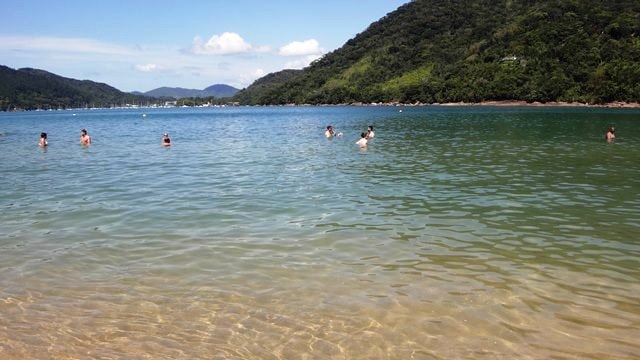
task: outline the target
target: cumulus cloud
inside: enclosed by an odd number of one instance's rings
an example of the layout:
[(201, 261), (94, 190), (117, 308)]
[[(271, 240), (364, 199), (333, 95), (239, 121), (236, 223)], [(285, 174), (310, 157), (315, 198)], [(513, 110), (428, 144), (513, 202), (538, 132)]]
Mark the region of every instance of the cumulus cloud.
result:
[(232, 32), (225, 32), (220, 35), (213, 35), (205, 44), (200, 37), (196, 37), (193, 42), (192, 52), (196, 54), (205, 54), (226, 55), (243, 53), (251, 51), (253, 47), (250, 43), (246, 42), (239, 34)]
[(283, 56), (300, 56), (317, 55), (322, 54), (323, 50), (321, 49), (317, 40), (313, 39), (302, 41), (294, 41), (284, 46), (279, 49), (279, 54)]
[(157, 71), (161, 69), (159, 65), (152, 63), (148, 63), (150, 64), (139, 64), (134, 67), (139, 71), (144, 72), (152, 72)]
[(316, 60), (322, 56), (323, 55), (309, 55), (299, 59), (287, 62), (284, 67), (286, 69), (301, 69), (308, 66), (309, 65), (315, 60)]
[(266, 75), (268, 73), (264, 69), (259, 68), (252, 70), (247, 70), (239, 74), (235, 79), (237, 81), (240, 88), (244, 88), (252, 83), (256, 80)]

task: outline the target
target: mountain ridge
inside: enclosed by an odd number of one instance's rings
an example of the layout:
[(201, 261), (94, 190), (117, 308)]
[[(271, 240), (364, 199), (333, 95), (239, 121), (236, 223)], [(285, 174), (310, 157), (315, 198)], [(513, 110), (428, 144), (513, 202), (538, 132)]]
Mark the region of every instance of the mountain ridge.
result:
[(235, 98), (243, 104), (330, 104), (353, 103), (444, 103), (516, 100), (530, 102), (574, 102), (600, 104), (610, 102), (640, 102), (640, 2), (628, 0), (602, 2), (594, 0), (571, 0), (567, 1), (545, 0), (534, 1), (522, 0), (413, 0), (378, 20), (344, 44), (283, 81), (284, 72), (269, 74), (238, 93)]
[(137, 92), (135, 93), (153, 97), (171, 97), (176, 99), (185, 98), (195, 98), (212, 97), (221, 98), (230, 97), (236, 94), (240, 90), (227, 84), (215, 84), (203, 89), (191, 89), (179, 87), (161, 87), (145, 92)]
[(122, 106), (129, 104), (147, 104), (157, 102), (161, 100), (127, 93), (121, 91), (107, 84), (86, 80), (79, 80), (63, 77), (44, 70), (29, 68), (14, 69), (0, 64), (0, 111), (23, 109), (27, 110), (40, 109), (56, 109), (90, 107), (101, 107)]

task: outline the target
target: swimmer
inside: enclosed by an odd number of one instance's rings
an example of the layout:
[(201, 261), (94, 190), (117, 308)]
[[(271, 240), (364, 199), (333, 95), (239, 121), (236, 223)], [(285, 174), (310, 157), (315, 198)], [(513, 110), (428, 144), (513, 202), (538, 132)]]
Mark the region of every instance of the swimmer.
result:
[(367, 147), (368, 142), (367, 139), (367, 133), (363, 133), (365, 132), (361, 133), (361, 138), (356, 142), (356, 146), (357, 145), (362, 148), (363, 147)]
[(90, 145), (91, 143), (91, 138), (88, 134), (86, 129), (82, 129), (81, 131), (80, 144), (85, 145)]
[(171, 141), (168, 133), (164, 133), (163, 135), (162, 144), (164, 146), (171, 146)]
[(375, 134), (373, 130), (373, 126), (369, 125), (371, 126), (368, 126), (367, 135), (367, 139), (371, 140), (372, 139), (375, 137)]
[(40, 148), (41, 147), (45, 147), (48, 146), (47, 135), (45, 132), (41, 132), (39, 143)]
[(605, 138), (607, 142), (611, 142), (615, 140), (615, 129), (614, 127), (610, 127), (608, 131), (605, 136)]

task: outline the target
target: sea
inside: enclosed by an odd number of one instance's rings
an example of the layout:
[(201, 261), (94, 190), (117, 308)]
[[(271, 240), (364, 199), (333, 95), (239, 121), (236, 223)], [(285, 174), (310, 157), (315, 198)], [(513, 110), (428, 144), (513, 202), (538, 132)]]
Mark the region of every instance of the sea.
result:
[[(580, 107), (507, 107), (401, 106), (337, 107), (253, 107), (80, 110), (0, 113), (0, 359), (640, 359), (640, 110)], [(370, 124), (376, 135), (365, 149), (354, 144)], [(82, 147), (78, 138), (85, 127), (94, 143)], [(608, 144), (603, 137), (609, 126), (616, 127), (616, 140)], [(329, 124), (344, 135), (328, 139), (323, 134)], [(47, 132), (49, 147), (39, 148), (40, 132)], [(172, 147), (160, 145), (165, 131), (172, 138)]]

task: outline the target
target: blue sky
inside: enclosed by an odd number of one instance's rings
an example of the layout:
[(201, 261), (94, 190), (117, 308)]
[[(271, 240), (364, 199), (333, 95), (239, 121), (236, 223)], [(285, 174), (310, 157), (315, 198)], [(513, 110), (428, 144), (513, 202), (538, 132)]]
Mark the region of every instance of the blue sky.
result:
[(118, 1), (22, 0), (3, 3), (3, 15), (0, 24), (0, 64), (15, 68), (30, 67), (42, 69), (67, 77), (104, 82), (124, 91), (146, 91), (162, 86), (193, 88), (201, 89), (213, 84), (222, 83), (242, 88), (265, 74), (287, 68), (302, 68), (311, 61), (339, 47), (369, 25), (410, 0), (278, 0), (192, 1), (138, 0)]

